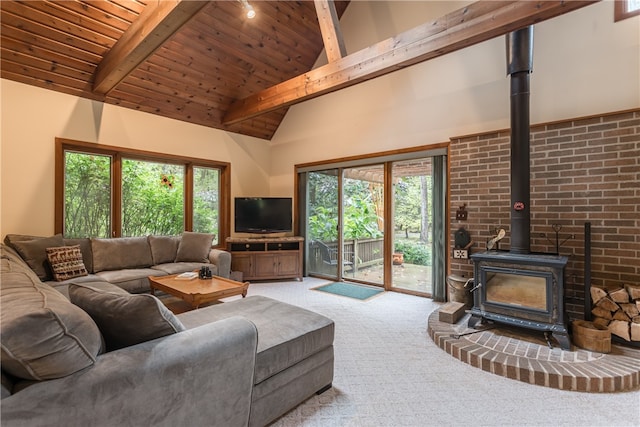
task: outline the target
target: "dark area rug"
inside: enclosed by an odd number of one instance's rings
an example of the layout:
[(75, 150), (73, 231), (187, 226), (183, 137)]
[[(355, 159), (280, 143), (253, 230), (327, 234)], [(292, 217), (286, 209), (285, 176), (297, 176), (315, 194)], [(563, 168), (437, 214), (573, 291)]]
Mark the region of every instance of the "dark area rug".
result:
[(328, 284), (313, 288), (310, 289), (319, 291), (342, 296), (365, 301), (385, 291), (384, 290), (362, 285), (342, 282), (335, 282)]

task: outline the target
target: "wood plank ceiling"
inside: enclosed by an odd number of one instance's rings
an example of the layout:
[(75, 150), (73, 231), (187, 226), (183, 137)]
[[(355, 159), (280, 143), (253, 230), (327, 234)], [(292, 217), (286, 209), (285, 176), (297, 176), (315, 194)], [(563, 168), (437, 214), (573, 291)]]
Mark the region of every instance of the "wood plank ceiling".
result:
[[(207, 4), (151, 56), (105, 96), (93, 91), (94, 74), (101, 60), (143, 11), (149, 0), (53, 1), (1, 1), (0, 5), (1, 37), (1, 74), (3, 78), (180, 120), (270, 140), (289, 107), (226, 126), (222, 119), (233, 101), (243, 98), (308, 71), (312, 68), (324, 46), (314, 4), (309, 1), (258, 1), (251, 3), (259, 15), (253, 20), (246, 19), (241, 3), (236, 1), (214, 1)], [(340, 17), (349, 1), (338, 1), (335, 6)]]
[[(588, 5), (594, 1), (481, 1), (347, 56), (337, 23), (350, 1), (335, 1), (335, 12), (331, 0), (299, 1), (253, 1), (258, 16), (252, 20), (246, 19), (241, 1), (182, 2), (178, 0), (99, 0), (13, 1), (1, 0), (0, 5), (0, 66), (2, 78), (197, 124), (270, 140), (281, 122), (289, 106), (480, 42)], [(311, 70), (325, 45), (329, 46), (329, 64)]]

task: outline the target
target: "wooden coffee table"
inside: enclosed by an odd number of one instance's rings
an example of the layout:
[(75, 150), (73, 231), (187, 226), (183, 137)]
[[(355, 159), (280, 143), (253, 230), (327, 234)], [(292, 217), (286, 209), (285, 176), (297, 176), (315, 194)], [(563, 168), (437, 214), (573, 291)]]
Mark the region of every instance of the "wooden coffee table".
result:
[(177, 279), (178, 274), (166, 276), (148, 276), (152, 295), (155, 295), (155, 290), (159, 290), (176, 297), (190, 304), (193, 309), (196, 309), (203, 304), (219, 300), (219, 299), (231, 296), (240, 295), (244, 298), (247, 293), (249, 282), (239, 282), (224, 278), (215, 276), (210, 279), (200, 279), (198, 278), (189, 280)]

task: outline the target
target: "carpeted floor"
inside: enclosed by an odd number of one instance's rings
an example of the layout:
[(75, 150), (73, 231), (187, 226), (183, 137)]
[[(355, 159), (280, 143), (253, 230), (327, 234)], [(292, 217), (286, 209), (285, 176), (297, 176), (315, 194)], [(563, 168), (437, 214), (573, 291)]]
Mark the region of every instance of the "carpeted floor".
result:
[(333, 319), (336, 323), (334, 388), (319, 396), (315, 395), (274, 423), (275, 427), (316, 426), (320, 427), (453, 426), (640, 426), (640, 391), (617, 393), (589, 393), (566, 391), (524, 383), (492, 374), (466, 364), (452, 357), (436, 346), (427, 333), (427, 317), (438, 305), (431, 300), (388, 291), (364, 303), (358, 300), (342, 298), (309, 289), (330, 282), (306, 277), (304, 281), (257, 283), (250, 284), (248, 295), (263, 295), (316, 311)]

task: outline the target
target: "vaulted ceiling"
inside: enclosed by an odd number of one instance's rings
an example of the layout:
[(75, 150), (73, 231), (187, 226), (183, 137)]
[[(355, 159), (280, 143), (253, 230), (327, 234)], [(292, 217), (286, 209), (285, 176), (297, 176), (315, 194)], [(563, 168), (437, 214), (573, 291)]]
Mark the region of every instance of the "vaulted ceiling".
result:
[[(241, 1), (121, 0), (38, 1), (2, 1), (0, 5), (0, 65), (2, 78), (214, 128), (266, 139), (272, 139), (289, 106), (480, 42), (587, 5), (594, 1), (481, 1), (348, 56), (344, 49), (338, 20), (348, 6), (349, 1), (250, 1), (257, 13), (256, 19), (247, 20)], [(326, 44), (329, 64), (312, 70)]]

